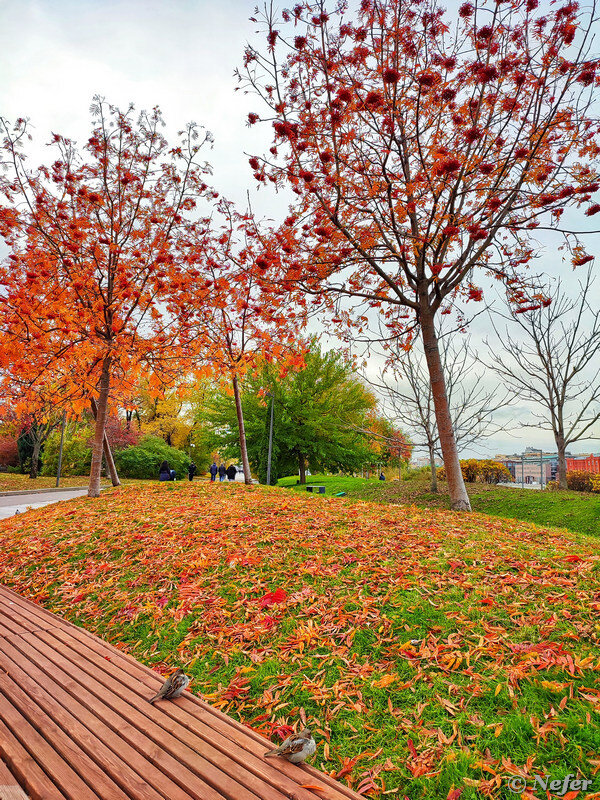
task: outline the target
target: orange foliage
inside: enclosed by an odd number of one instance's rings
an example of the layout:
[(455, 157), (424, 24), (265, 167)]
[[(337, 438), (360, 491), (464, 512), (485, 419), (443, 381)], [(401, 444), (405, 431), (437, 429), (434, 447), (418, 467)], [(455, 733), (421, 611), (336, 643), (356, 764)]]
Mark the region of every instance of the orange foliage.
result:
[[(197, 162), (199, 150), (209, 136), (200, 137), (197, 127), (189, 124), (181, 137), (181, 146), (171, 150), (161, 133), (162, 119), (158, 109), (135, 118), (133, 108), (123, 112), (97, 97), (92, 107), (93, 131), (84, 148), (56, 134), (50, 146), (56, 151), (52, 165), (32, 170), (26, 164), (23, 146), (28, 136), (27, 121), (19, 120), (13, 129), (2, 119), (4, 131), (3, 158), (12, 168), (0, 177), (4, 201), (0, 209), (0, 233), (11, 249), (9, 257), (0, 267), (0, 331), (0, 364), (5, 368), (4, 382), (17, 387), (23, 405), (37, 404), (41, 386), (46, 400), (60, 401), (79, 413), (93, 397), (99, 400), (93, 466), (99, 475), (99, 459), (109, 397), (128, 397), (141, 371), (150, 369), (164, 381), (172, 377), (176, 354), (183, 356), (181, 329), (175, 329), (166, 308), (173, 288), (181, 284), (181, 271), (173, 252), (199, 197), (213, 197), (204, 180), (209, 168)], [(204, 297), (196, 292), (193, 302), (201, 302)]]

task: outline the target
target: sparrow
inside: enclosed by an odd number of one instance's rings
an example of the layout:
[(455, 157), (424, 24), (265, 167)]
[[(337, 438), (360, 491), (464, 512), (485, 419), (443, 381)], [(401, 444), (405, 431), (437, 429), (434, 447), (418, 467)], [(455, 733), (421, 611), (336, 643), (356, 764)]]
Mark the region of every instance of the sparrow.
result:
[(177, 669), (171, 673), (159, 691), (149, 702), (152, 703), (160, 699), (173, 699), (179, 697), (184, 691), (190, 683), (190, 679), (181, 669)]
[(296, 764), (301, 763), (316, 752), (316, 743), (309, 729), (304, 729), (300, 733), (291, 735), (286, 738), (279, 747), (265, 753), (265, 757), (282, 756), (292, 763)]

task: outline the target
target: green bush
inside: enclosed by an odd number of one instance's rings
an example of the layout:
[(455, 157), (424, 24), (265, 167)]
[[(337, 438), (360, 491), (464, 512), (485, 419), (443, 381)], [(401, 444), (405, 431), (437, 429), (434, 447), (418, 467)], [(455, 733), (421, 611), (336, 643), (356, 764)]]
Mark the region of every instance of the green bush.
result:
[(148, 436), (143, 438), (138, 445), (129, 447), (114, 453), (115, 463), (120, 476), (128, 478), (147, 479), (158, 479), (160, 466), (163, 461), (167, 461), (170, 468), (175, 470), (177, 479), (183, 480), (187, 475), (187, 471), (190, 460), (189, 456), (184, 452), (168, 446), (162, 438)]
[[(65, 476), (89, 474), (91, 465), (92, 453), (89, 441), (93, 434), (91, 427), (86, 426), (77, 427), (73, 430), (67, 427), (64, 439), (61, 475)], [(57, 429), (49, 437), (45, 444), (43, 454), (43, 465), (40, 475), (47, 476), (53, 476), (57, 473), (61, 431)]]

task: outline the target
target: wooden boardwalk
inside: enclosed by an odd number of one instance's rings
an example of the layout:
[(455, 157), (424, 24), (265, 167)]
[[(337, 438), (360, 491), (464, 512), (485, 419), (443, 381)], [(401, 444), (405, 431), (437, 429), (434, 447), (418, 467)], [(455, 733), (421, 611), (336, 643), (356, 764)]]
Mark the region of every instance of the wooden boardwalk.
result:
[(150, 669), (100, 639), (0, 586), (0, 800), (232, 800), (358, 800), (359, 795), (312, 767), (293, 765), (282, 759), (264, 759), (269, 741), (187, 692), (175, 701), (147, 702), (164, 680)]

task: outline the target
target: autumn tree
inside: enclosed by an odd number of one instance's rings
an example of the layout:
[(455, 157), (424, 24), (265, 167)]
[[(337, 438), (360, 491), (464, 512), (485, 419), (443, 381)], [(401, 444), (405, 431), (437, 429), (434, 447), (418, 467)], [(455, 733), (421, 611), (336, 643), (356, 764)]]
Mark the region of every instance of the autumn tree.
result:
[(366, 421), (366, 427), (359, 429), (367, 438), (371, 453), (371, 463), (377, 462), (386, 466), (398, 468), (400, 478), (402, 467), (407, 464), (412, 454), (413, 444), (408, 436), (393, 422), (389, 419), (378, 408), (371, 411)]
[(513, 313), (506, 318), (508, 323), (503, 330), (496, 329), (495, 341), (488, 360), (488, 365), (503, 381), (516, 401), (530, 401), (535, 427), (552, 431), (558, 454), (558, 483), (560, 489), (567, 489), (566, 451), (570, 445), (583, 440), (600, 438), (597, 427), (600, 420), (600, 320), (593, 273), (590, 267), (573, 300), (560, 286), (560, 281), (546, 290), (554, 299), (549, 306), (519, 314)]
[(48, 166), (29, 167), (25, 150), (29, 135), (28, 121), (21, 119), (13, 126), (1, 119), (4, 136), (1, 154), (4, 170), (0, 178), (0, 234), (11, 251), (0, 267), (0, 367), (29, 381), (32, 391), (52, 373), (72, 399), (71, 406), (78, 414), (94, 400), (97, 406), (89, 489), (89, 496), (99, 495), (103, 443), (110, 398), (116, 404), (126, 401), (141, 371), (150, 370), (164, 380), (175, 371), (183, 332), (174, 329), (174, 316), (166, 310), (171, 290), (178, 285), (179, 272), (173, 251), (190, 215), (197, 216), (197, 200), (214, 196), (205, 183), (208, 166), (199, 161), (200, 149), (211, 138), (194, 124), (187, 125), (175, 147), (170, 147), (162, 132), (163, 120), (158, 109), (136, 115), (132, 106), (123, 111), (96, 97), (91, 108), (93, 131), (83, 148), (63, 136), (54, 135), (50, 144), (55, 153)]
[(274, 146), (262, 157), (252, 156), (250, 163), (258, 182), (290, 186), (297, 198), (280, 232), (280, 245), (291, 254), (276, 277), (286, 289), (300, 289), (334, 308), (351, 335), (378, 312), (392, 338), (403, 338), (407, 347), (417, 326), (422, 336), (452, 505), (456, 509), (470, 509), (459, 463), (435, 323), (438, 314), (451, 313), (454, 300), (480, 301), (485, 272), (506, 284), (516, 309), (538, 306), (543, 300), (526, 268), (537, 251), (531, 234), (551, 227), (569, 237), (576, 266), (588, 260), (574, 232), (564, 225), (564, 209), (584, 207), (589, 216), (600, 211), (592, 196), (598, 189), (598, 122), (589, 110), (597, 80), (597, 60), (590, 56), (594, 9), (583, 10), (573, 1), (538, 10), (538, 0), (464, 1), (455, 18), (431, 0), (361, 0), (360, 4), (303, 2), (277, 16), (271, 4), (256, 18), (264, 43), (247, 49), (240, 78), (245, 89), (259, 94), (268, 110), (250, 113), (249, 124), (264, 120), (273, 126)]
[[(261, 278), (271, 265), (268, 244), (271, 234), (265, 226), (261, 226), (250, 212), (240, 213), (231, 202), (222, 200), (208, 224), (203, 221), (190, 227), (187, 238), (183, 242), (182, 261), (190, 265), (191, 285), (186, 291), (192, 294), (199, 285), (210, 294), (211, 303), (181, 304), (186, 330), (198, 330), (198, 341), (205, 342), (210, 353), (210, 369), (215, 376), (227, 376), (232, 386), (236, 412), (239, 448), (246, 484), (252, 483), (247, 450), (242, 396), (240, 385), (248, 371), (264, 360), (277, 359), (280, 363), (286, 357), (289, 364), (303, 364), (297, 329), (302, 326), (301, 310), (295, 310), (289, 300)], [(200, 262), (202, 266), (201, 278), (197, 274), (196, 265)]]

